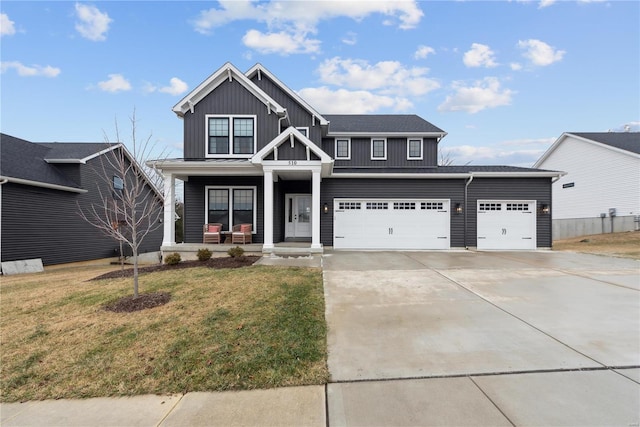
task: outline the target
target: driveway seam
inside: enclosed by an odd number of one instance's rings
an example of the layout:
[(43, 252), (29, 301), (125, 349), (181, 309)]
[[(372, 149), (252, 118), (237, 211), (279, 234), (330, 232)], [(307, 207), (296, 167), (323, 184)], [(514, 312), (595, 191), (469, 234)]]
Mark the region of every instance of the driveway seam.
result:
[(174, 411), (179, 402), (186, 396), (186, 394), (182, 394), (172, 407), (168, 410), (164, 416), (156, 425), (158, 427), (162, 426), (162, 425), (173, 411)]
[(491, 403), (505, 418), (511, 425), (515, 427), (516, 426), (507, 415), (493, 400), (474, 380), (470, 375), (469, 379)]
[(454, 279), (446, 275), (438, 270), (431, 268), (431, 270), (435, 272), (439, 275), (455, 284), (465, 290), (476, 296), (482, 300), (500, 310), (510, 316), (520, 321), (543, 334), (573, 351), (583, 356), (604, 367), (608, 366), (587, 355), (554, 337), (548, 333), (523, 319), (510, 312), (484, 297), (478, 293), (468, 288), (460, 283)]

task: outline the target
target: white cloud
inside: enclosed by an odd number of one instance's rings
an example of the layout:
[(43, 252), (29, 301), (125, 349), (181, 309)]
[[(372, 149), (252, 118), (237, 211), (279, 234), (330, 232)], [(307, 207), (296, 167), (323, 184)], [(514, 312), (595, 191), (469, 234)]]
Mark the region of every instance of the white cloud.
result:
[(26, 66), (21, 63), (17, 61), (4, 61), (0, 63), (0, 69), (3, 73), (10, 69), (15, 69), (19, 76), (24, 76), (28, 77), (33, 76), (56, 77), (60, 74), (61, 70), (58, 68), (47, 65), (47, 66), (34, 65), (30, 66)]
[(344, 44), (351, 45), (355, 45), (357, 42), (357, 34), (353, 32), (349, 31), (341, 40)]
[(509, 89), (501, 89), (499, 80), (494, 77), (487, 77), (480, 81), (476, 81), (473, 86), (465, 86), (463, 82), (454, 82), (452, 86), (455, 91), (455, 94), (448, 96), (442, 104), (438, 107), (438, 111), (448, 111), (452, 112), (463, 111), (474, 114), (488, 108), (494, 108), (500, 106), (510, 105), (512, 96), (515, 92)]
[(4, 13), (0, 13), (0, 36), (11, 35), (15, 34), (16, 30), (15, 29), (14, 22), (9, 19), (8, 15)]
[(426, 77), (429, 69), (422, 67), (407, 68), (397, 61), (382, 61), (372, 65), (365, 60), (334, 58), (323, 61), (318, 70), (321, 80), (325, 83), (340, 86), (344, 86), (351, 89), (376, 90), (383, 95), (396, 95), (405, 96), (410, 95), (419, 96), (441, 87), (437, 81)]
[(83, 37), (93, 41), (102, 41), (106, 40), (106, 34), (109, 29), (109, 26), (112, 20), (107, 13), (101, 11), (94, 6), (79, 4), (81, 3), (75, 3), (76, 16), (80, 20), (76, 23), (75, 28)]
[(352, 91), (344, 89), (332, 90), (324, 86), (317, 88), (304, 88), (297, 93), (319, 111), (328, 114), (364, 114), (371, 113), (384, 108), (396, 111), (406, 111), (412, 108), (413, 104), (407, 98), (378, 95), (368, 91), (360, 90)]
[(315, 53), (319, 51), (320, 41), (315, 39), (308, 39), (305, 34), (300, 32), (292, 34), (284, 31), (278, 32), (263, 33), (257, 30), (253, 29), (248, 31), (242, 39), (244, 44), (248, 47), (264, 54), (268, 54), (275, 53), (283, 55), (302, 53)]
[(537, 39), (530, 39), (524, 41), (520, 40), (517, 46), (526, 51), (522, 54), (526, 58), (534, 65), (539, 66), (547, 66), (553, 63), (561, 60), (566, 52), (561, 50), (557, 50), (553, 47)]
[(159, 89), (160, 92), (167, 93), (173, 95), (180, 95), (188, 90), (188, 85), (183, 81), (176, 77), (170, 79), (170, 86), (165, 86)]
[[(296, 1), (274, 0), (263, 2), (248, 0), (220, 0), (220, 7), (203, 10), (193, 24), (195, 31), (208, 35), (214, 29), (238, 20), (249, 20), (266, 24), (268, 29), (266, 33), (253, 29), (247, 32), (242, 40), (252, 43), (264, 52), (273, 53), (284, 51), (285, 54), (296, 53), (313, 53), (319, 50), (320, 41), (307, 38), (311, 34), (316, 34), (318, 22), (339, 17), (347, 17), (358, 21), (372, 14), (381, 14), (396, 21), (399, 28), (404, 29), (416, 28), (423, 15), (415, 0), (397, 1), (390, 0), (382, 1)], [(284, 44), (286, 37), (297, 45), (292, 50)]]
[(424, 45), (420, 45), (414, 54), (414, 58), (417, 59), (426, 59), (429, 54), (435, 54), (435, 50), (431, 47)]
[(127, 91), (132, 89), (131, 84), (125, 79), (123, 75), (119, 74), (108, 74), (109, 80), (99, 82), (98, 86), (101, 90), (114, 93), (122, 91)]
[(541, 0), (539, 4), (539, 9), (545, 8), (550, 6), (554, 4), (558, 0)]
[(464, 64), (468, 67), (484, 67), (489, 68), (494, 67), (498, 65), (495, 61), (495, 53), (491, 50), (489, 46), (482, 44), (476, 43), (471, 44), (471, 49), (464, 54), (463, 59)]
[(514, 71), (518, 71), (522, 69), (522, 65), (519, 63), (510, 63), (510, 68)]

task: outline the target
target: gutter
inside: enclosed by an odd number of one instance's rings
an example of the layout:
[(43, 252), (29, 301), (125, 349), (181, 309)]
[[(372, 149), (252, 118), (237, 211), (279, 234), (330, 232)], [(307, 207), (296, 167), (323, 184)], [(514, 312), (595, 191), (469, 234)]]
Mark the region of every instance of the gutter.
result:
[(4, 184), (8, 182), (19, 184), (52, 189), (83, 194), (89, 191), (85, 189), (69, 187), (60, 185), (28, 180), (18, 178), (6, 177), (0, 177), (0, 184)]

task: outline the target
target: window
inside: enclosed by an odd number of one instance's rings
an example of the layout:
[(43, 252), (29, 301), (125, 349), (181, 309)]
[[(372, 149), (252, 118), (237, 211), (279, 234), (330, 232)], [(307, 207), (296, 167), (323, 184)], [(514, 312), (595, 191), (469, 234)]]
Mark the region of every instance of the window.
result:
[(207, 157), (230, 157), (237, 156), (248, 157), (254, 153), (256, 145), (255, 126), (256, 121), (255, 117), (237, 116), (213, 116), (209, 115), (207, 118)]
[(307, 127), (297, 127), (296, 129), (306, 137), (308, 138), (309, 136), (309, 128)]
[(479, 206), (479, 210), (484, 211), (499, 211), (503, 208), (502, 207), (501, 203), (480, 203)]
[(409, 139), (407, 142), (407, 160), (422, 160), (423, 158), (422, 146), (423, 146), (421, 139)]
[(339, 202), (338, 207), (339, 210), (360, 210), (361, 208), (361, 203), (359, 202)]
[(113, 189), (121, 192), (124, 188), (124, 183), (123, 179), (118, 176), (113, 176)]
[(256, 227), (256, 191), (255, 187), (231, 187), (227, 188), (217, 187), (207, 187), (206, 220), (209, 223), (223, 223), (222, 229), (226, 231), (230, 231), (233, 225), (242, 224), (252, 224), (252, 229), (255, 233)]
[(421, 209), (426, 210), (442, 210), (444, 209), (443, 205), (444, 206), (443, 202), (422, 202), (421, 205)]
[(366, 209), (369, 210), (387, 210), (388, 208), (388, 203), (386, 202), (367, 202), (366, 205)]
[(349, 160), (350, 158), (350, 139), (336, 139), (335, 154), (336, 159), (340, 159)]
[(529, 211), (529, 204), (527, 203), (507, 203), (506, 211)]
[(414, 202), (394, 202), (393, 207), (394, 210), (415, 210), (416, 208), (416, 203)]
[(387, 143), (386, 139), (371, 139), (371, 160), (386, 160), (387, 155), (386, 154), (386, 147)]

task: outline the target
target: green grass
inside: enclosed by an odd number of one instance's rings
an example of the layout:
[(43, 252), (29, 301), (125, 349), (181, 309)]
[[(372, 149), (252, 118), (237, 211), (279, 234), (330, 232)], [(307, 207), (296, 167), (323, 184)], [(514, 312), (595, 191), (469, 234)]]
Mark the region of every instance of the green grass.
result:
[(0, 383), (2, 401), (8, 401), (204, 391), (249, 389), (325, 383), (328, 379), (326, 363), (326, 330), (321, 272), (316, 269), (254, 266), (240, 269), (216, 270), (197, 268), (147, 274), (140, 277), (140, 292), (168, 291), (173, 296), (167, 305), (135, 313), (113, 313), (101, 309), (104, 304), (131, 293), (131, 279), (85, 281), (105, 271), (85, 270), (66, 270), (26, 276), (4, 278), (0, 287), (2, 293), (0, 331), (2, 335)]

